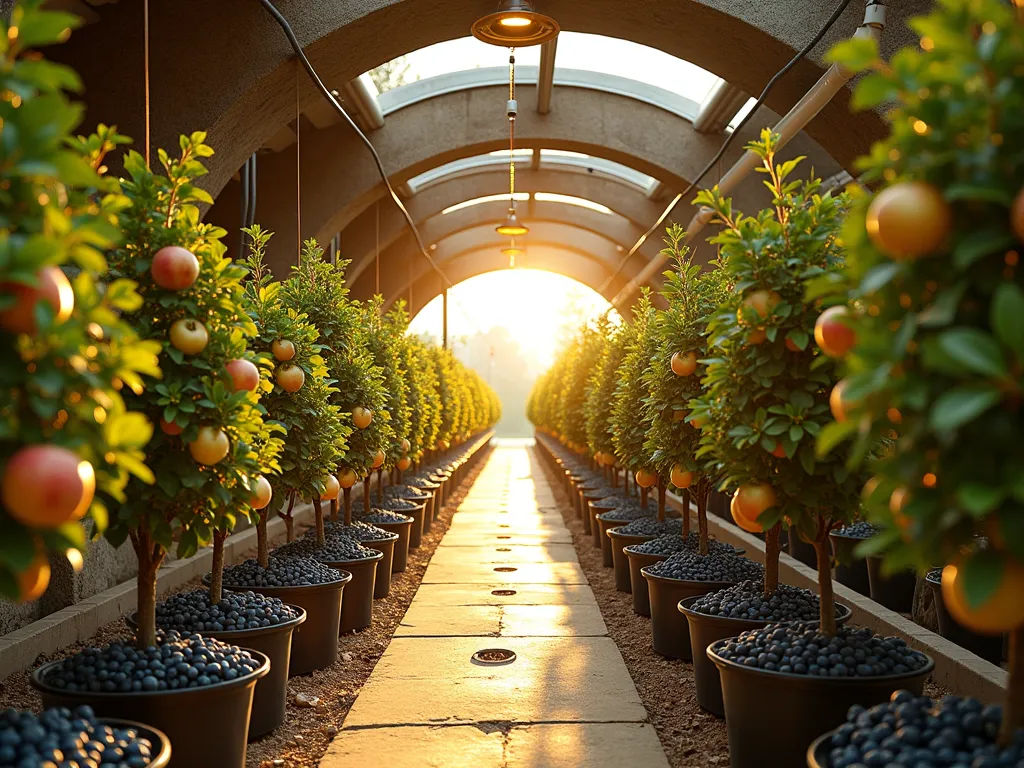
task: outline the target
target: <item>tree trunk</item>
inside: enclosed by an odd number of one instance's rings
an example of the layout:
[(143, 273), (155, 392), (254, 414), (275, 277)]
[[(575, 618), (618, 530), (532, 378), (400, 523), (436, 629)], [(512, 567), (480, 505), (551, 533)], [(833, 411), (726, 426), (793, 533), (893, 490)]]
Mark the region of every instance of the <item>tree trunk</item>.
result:
[(688, 538), (691, 527), (690, 502), (691, 497), (689, 489), (683, 489), (682, 494), (683, 509), (682, 518), (682, 536), (685, 541)]
[(648, 489), (645, 487), (640, 487), (640, 496), (641, 506), (646, 509), (648, 506)]
[(343, 491), (344, 513), (344, 524), (347, 526), (352, 524), (352, 509), (351, 488), (344, 488)]
[(699, 554), (706, 555), (710, 553), (709, 540), (709, 534), (707, 514), (707, 509), (710, 492), (710, 483), (702, 479), (698, 481), (696, 495), (698, 531)]
[(286, 528), (286, 538), (287, 542), (292, 542), (294, 539), (294, 533), (293, 529), (294, 523), (294, 519), (292, 515), (295, 502), (295, 494), (293, 491), (290, 495), (287, 511), (285, 514), (281, 515), (285, 522)]
[(315, 493), (313, 500), (315, 519), (316, 541), (319, 546), (323, 546), (326, 540), (325, 535), (324, 520), (322, 506), (322, 501), (319, 495)]
[(779, 581), (779, 566), (781, 526), (777, 524), (766, 532), (765, 543), (765, 575), (764, 592), (766, 597), (771, 595), (777, 590)]
[(659, 477), (657, 488), (658, 492), (657, 511), (657, 518), (659, 522), (664, 522), (666, 515), (666, 503), (667, 491), (665, 483), (663, 479)]
[(224, 543), (227, 533), (219, 530), (214, 530), (213, 535), (213, 547), (211, 581), (209, 589), (209, 599), (211, 605), (215, 605), (221, 601), (223, 592), (222, 586), (223, 582), (224, 554)]
[(630, 477), (630, 473), (627, 470), (623, 472), (623, 494), (628, 497), (630, 495), (630, 491), (629, 487), (630, 485), (629, 481)]
[(266, 510), (262, 510), (259, 515), (257, 526), (257, 541), (258, 545), (257, 560), (261, 567), (266, 568), (269, 566), (269, 553), (267, 529), (269, 512)]
[(835, 636), (837, 629), (835, 615), (835, 607), (831, 567), (831, 556), (827, 533), (823, 536), (819, 536), (815, 542), (820, 599), (820, 624), (821, 632), (827, 636)]
[(377, 497), (378, 505), (381, 506), (383, 505), (383, 491), (384, 487), (383, 476), (383, 468), (377, 469)]
[(1009, 675), (1003, 714), (999, 737), (999, 743), (1003, 746), (1008, 746), (1012, 743), (1015, 732), (1019, 729), (1024, 727), (1024, 627), (1018, 627), (1009, 633), (1008, 642)]
[(338, 522), (338, 517), (339, 507), (337, 497), (330, 500), (330, 520), (334, 523)]
[(141, 649), (156, 645), (156, 623), (155, 610), (157, 599), (157, 573), (165, 554), (162, 549), (152, 544), (147, 533), (140, 532), (137, 536), (133, 536), (132, 540), (137, 556), (139, 565), (137, 577), (137, 647)]
[(364, 515), (367, 515), (371, 513), (371, 487), (370, 489), (372, 471), (365, 477), (363, 484), (363, 501)]

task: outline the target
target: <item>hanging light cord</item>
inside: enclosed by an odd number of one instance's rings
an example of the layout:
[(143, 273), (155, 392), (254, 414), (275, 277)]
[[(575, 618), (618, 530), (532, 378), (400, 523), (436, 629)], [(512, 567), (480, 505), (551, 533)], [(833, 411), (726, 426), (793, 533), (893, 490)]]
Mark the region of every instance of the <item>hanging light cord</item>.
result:
[(604, 290), (621, 271), (629, 259), (640, 249), (650, 236), (659, 231), (680, 202), (690, 193), (719, 161), (746, 124), (763, 104), (776, 83), (809, 53), (823, 38), (846, 9), (852, 0), (843, 0), (817, 34), (781, 69), (769, 80), (752, 108), (736, 126), (732, 132), (725, 140), (716, 154), (682, 192), (676, 195), (656, 221), (639, 239), (621, 260), (615, 270), (606, 280), (602, 290)]
[[(510, 185), (510, 209), (514, 211), (515, 205), (515, 158), (514, 154), (515, 140), (515, 127), (516, 113), (510, 111), (509, 115), (510, 141), (509, 167)], [(510, 103), (515, 102), (515, 53), (514, 48), (510, 48), (509, 69), (509, 99)]]
[(445, 287), (452, 287), (453, 283), (430, 255), (420, 233), (407, 209), (394, 188), (384, 168), (380, 157), (372, 143), (325, 85), (307, 58), (290, 24), (270, 0), (258, 0), (283, 30), (295, 54), (316, 86), (322, 94), (357, 135), (370, 152), (376, 167), (392, 199), (401, 212), (411, 230), (424, 257), (441, 278)]

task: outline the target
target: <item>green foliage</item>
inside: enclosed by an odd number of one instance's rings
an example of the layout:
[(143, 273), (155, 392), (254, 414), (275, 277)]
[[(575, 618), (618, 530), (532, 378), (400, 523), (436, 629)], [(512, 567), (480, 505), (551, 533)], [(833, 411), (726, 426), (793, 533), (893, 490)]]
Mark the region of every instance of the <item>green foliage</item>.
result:
[(361, 307), (361, 338), (375, 365), (381, 372), (386, 396), (385, 403), (390, 429), (384, 448), (385, 458), (383, 469), (391, 470), (404, 453), (402, 442), (407, 439), (410, 429), (410, 411), (408, 402), (409, 388), (406, 371), (401, 364), (403, 340), (405, 330), (382, 316), (383, 298), (378, 295)]
[(596, 328), (586, 324), (582, 327), (563, 353), (565, 360), (564, 378), (562, 382), (561, 403), (560, 430), (570, 444), (582, 447), (587, 444), (587, 432), (585, 404), (587, 392), (587, 384), (601, 353), (604, 342), (606, 330), (604, 322)]
[(273, 371), (277, 362), (271, 350), (273, 342), (279, 339), (291, 341), (295, 347), (295, 356), (287, 362), (301, 367), (306, 377), (302, 387), (296, 393), (288, 393), (266, 376), (261, 381), (267, 393), (264, 400), (271, 422), (287, 433), (280, 459), (280, 472), (269, 479), (275, 492), (270, 508), (279, 510), (297, 496), (308, 498), (324, 491), (323, 480), (326, 475), (336, 470), (345, 451), (352, 426), (343, 420), (340, 408), (329, 401), (336, 391), (327, 384), (327, 369), (318, 343), (319, 333), (305, 315), (286, 305), (282, 283), (274, 282), (264, 262), (266, 244), (272, 235), (257, 226), (244, 230), (250, 240), (250, 255), (245, 264), (251, 275), (245, 286), (246, 309), (258, 332), (251, 345), (265, 374)]
[(348, 447), (340, 464), (363, 477), (370, 472), (376, 452), (386, 450), (394, 434), (386, 408), (388, 396), (384, 386), (385, 374), (374, 362), (372, 354), (366, 347), (366, 339), (362, 327), (362, 307), (349, 299), (344, 277), (345, 262), (334, 266), (322, 259), (323, 251), (312, 239), (305, 246), (298, 265), (293, 267), (292, 274), (284, 284), (282, 300), (288, 308), (303, 316), (318, 330), (322, 356), (328, 369), (329, 398), (347, 424), (351, 425), (350, 414), (355, 407), (364, 407), (373, 411), (372, 423), (366, 429), (354, 429), (348, 437)]
[(410, 437), (411, 448), (410, 455), (419, 459), (424, 451), (433, 449), (437, 442), (442, 422), (440, 384), (436, 367), (434, 361), (432, 348), (416, 337), (406, 336), (409, 359), (407, 370), (416, 370), (421, 380), (419, 390), (421, 401), (419, 413), (414, 411), (413, 418), (421, 423), (422, 433), (417, 441)]
[(655, 332), (655, 320), (656, 312), (651, 303), (649, 294), (646, 290), (633, 308), (633, 322), (625, 328), (623, 343), (625, 354), (616, 373), (616, 382), (611, 411), (610, 421), (614, 451), (622, 465), (632, 472), (652, 467), (652, 457), (645, 447), (646, 426), (640, 414), (650, 394), (645, 374), (657, 352), (658, 338)]
[[(884, 100), (895, 101), (890, 136), (861, 161), (867, 178), (888, 183), (925, 182), (938, 189), (951, 208), (952, 231), (939, 251), (916, 260), (894, 260), (873, 245), (864, 228), (870, 199), (860, 200), (843, 233), (849, 254), (843, 275), (819, 289), (852, 303), (857, 344), (844, 363), (851, 405), (848, 421), (835, 427), (836, 439), (852, 438), (854, 463), (865, 461), (878, 482), (867, 503), (869, 516), (889, 529), (878, 541), (892, 567), (924, 567), (958, 558), (980, 532), (994, 535), (995, 548), (1024, 563), (1024, 414), (1020, 407), (1024, 376), (1024, 286), (1019, 266), (1022, 232), (1011, 228), (1011, 206), (1024, 187), (1024, 30), (1011, 5), (993, 0), (942, 1), (931, 15), (912, 21), (921, 38), (921, 49), (903, 49), (886, 65), (874, 57), (853, 58), (841, 49), (834, 54), (847, 65), (874, 70), (857, 87), (857, 102), (868, 108)], [(984, 601), (1001, 580), (986, 577), (993, 569), (971, 565), (979, 557), (1001, 565), (1000, 559), (975, 552), (964, 570), (968, 598), (976, 605)], [(895, 428), (899, 432), (892, 449), (872, 458), (872, 448)], [(909, 502), (895, 515), (889, 504), (890, 494), (909, 492)]]
[(643, 410), (647, 434), (645, 451), (651, 458), (651, 468), (666, 478), (674, 465), (679, 464), (690, 470), (704, 469), (696, 458), (700, 445), (700, 431), (685, 421), (692, 400), (702, 394), (700, 366), (691, 376), (677, 376), (670, 367), (674, 353), (695, 352), (698, 361), (708, 358), (708, 319), (727, 298), (726, 270), (703, 270), (691, 261), (683, 241), (685, 230), (678, 225), (672, 225), (668, 231), (662, 256), (675, 261), (676, 269), (664, 272), (666, 280), (662, 293), (668, 304), (668, 309), (657, 313), (653, 332), (656, 338), (655, 353), (644, 375), (644, 383), (650, 393)]
[(614, 452), (609, 414), (617, 383), (616, 373), (625, 354), (625, 342), (627, 335), (625, 326), (614, 327), (608, 324), (605, 331), (605, 340), (602, 345), (592, 373), (588, 380), (584, 407), (587, 444), (591, 454), (605, 453), (611, 456)]
[[(764, 159), (761, 169), (774, 196), (773, 206), (754, 217), (742, 216), (716, 188), (699, 194), (694, 204), (709, 206), (723, 229), (710, 241), (721, 247), (718, 268), (732, 289), (709, 323), (710, 341), (703, 396), (691, 401), (691, 416), (702, 421), (700, 458), (708, 460), (722, 474), (724, 489), (747, 483), (768, 483), (775, 489), (778, 503), (758, 519), (766, 530), (787, 516), (809, 540), (823, 540), (831, 526), (851, 519), (857, 510), (861, 479), (846, 466), (845, 456), (817, 457), (814, 440), (830, 420), (829, 395), (836, 377), (835, 364), (812, 343), (814, 325), (820, 308), (804, 300), (808, 282), (840, 266), (841, 250), (837, 234), (847, 201), (819, 193), (819, 182), (788, 180), (799, 160), (775, 163), (775, 137), (765, 130), (760, 141), (748, 146)], [(769, 301), (766, 317), (749, 305), (759, 298)], [(782, 458), (771, 455), (779, 443), (786, 453)]]
[[(142, 376), (158, 376), (157, 344), (143, 340), (119, 314), (137, 309), (141, 301), (133, 281), (125, 279), (103, 284), (106, 261), (103, 252), (118, 240), (117, 213), (126, 203), (113, 180), (104, 179), (98, 171), (107, 153), (128, 140), (104, 125), (94, 135), (71, 142), (70, 132), (78, 125), (83, 108), (69, 101), (64, 91), (80, 89), (80, 81), (72, 70), (44, 59), (34, 49), (64, 40), (79, 21), (75, 15), (45, 11), (41, 0), (24, 0), (13, 9), (9, 23), (0, 17), (0, 123), (0, 310), (14, 303), (10, 289), (16, 285), (37, 286), (37, 275), (43, 267), (60, 266), (71, 279), (75, 309), (60, 323), (47, 302), (35, 307), (37, 332), (31, 336), (0, 333), (0, 468), (25, 445), (50, 444), (70, 449), (93, 466), (98, 490), (90, 511), (95, 533), (107, 527), (109, 503), (121, 501), (130, 474), (152, 482), (142, 451), (153, 429), (144, 415), (128, 412), (120, 390), (141, 390)], [(46, 551), (57, 553), (85, 547), (85, 531), (76, 521), (54, 531), (31, 530), (0, 511), (0, 596), (18, 597), (17, 575)]]
[[(258, 391), (235, 391), (225, 365), (232, 360), (246, 357), (247, 341), (258, 331), (246, 312), (241, 281), (247, 270), (225, 257), (224, 230), (199, 222), (198, 204), (209, 201), (209, 196), (194, 184), (206, 171), (200, 159), (212, 155), (202, 132), (180, 137), (180, 158), (172, 159), (163, 149), (158, 152), (164, 175), (153, 174), (139, 153), (129, 152), (124, 165), (129, 178), (121, 184), (129, 203), (119, 216), (125, 242), (110, 253), (112, 286), (125, 277), (137, 280), (143, 301), (124, 315), (142, 337), (160, 342), (162, 379), (128, 402), (130, 409), (153, 420), (175, 425), (183, 431), (176, 437), (158, 429), (146, 447), (147, 463), (158, 469), (153, 486), (133, 479), (107, 535), (116, 545), (130, 535), (138, 553), (159, 562), (176, 538), (178, 555), (189, 556), (211, 540), (213, 529), (230, 530), (237, 515), (249, 510), (250, 479), (274, 471), (280, 442), (264, 419)], [(188, 248), (198, 259), (201, 273), (193, 286), (181, 291), (168, 291), (154, 284), (150, 272), (152, 257), (162, 247), (172, 245)], [(192, 458), (187, 444), (195, 440), (202, 426), (225, 431), (231, 445), (227, 456), (216, 465), (202, 465)], [(169, 329), (179, 318), (200, 321), (209, 333), (209, 343), (200, 353), (188, 356), (170, 344)]]
[(408, 451), (400, 451), (396, 456), (397, 460), (403, 453), (412, 458), (419, 457), (426, 446), (432, 444), (440, 417), (436, 392), (437, 382), (432, 370), (422, 360), (423, 344), (420, 340), (407, 334), (409, 319), (404, 302), (398, 301), (387, 314), (383, 321), (397, 346), (399, 369), (404, 372), (404, 383), (406, 387), (406, 404), (408, 427), (405, 436), (409, 443)]

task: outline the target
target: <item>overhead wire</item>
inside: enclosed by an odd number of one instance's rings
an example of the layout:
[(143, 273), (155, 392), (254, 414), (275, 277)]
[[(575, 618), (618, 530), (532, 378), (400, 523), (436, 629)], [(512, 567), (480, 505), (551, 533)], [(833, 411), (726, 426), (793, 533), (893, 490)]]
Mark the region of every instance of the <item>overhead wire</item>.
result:
[(599, 292), (604, 293), (613, 280), (621, 271), (625, 265), (652, 235), (663, 227), (665, 222), (679, 204), (703, 179), (722, 158), (741, 130), (763, 104), (777, 82), (784, 76), (816, 47), (847, 8), (853, 0), (843, 0), (811, 40), (786, 63), (767, 83), (749, 112), (740, 120), (713, 157), (683, 191), (676, 195), (652, 226), (642, 235), (621, 260), (612, 274), (607, 278)]

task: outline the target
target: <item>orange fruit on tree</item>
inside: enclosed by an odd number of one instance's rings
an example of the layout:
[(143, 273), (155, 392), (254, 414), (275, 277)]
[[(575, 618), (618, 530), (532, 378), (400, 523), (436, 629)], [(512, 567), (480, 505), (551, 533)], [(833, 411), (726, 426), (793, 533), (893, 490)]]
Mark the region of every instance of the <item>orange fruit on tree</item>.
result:
[(774, 448), (770, 454), (778, 458), (786, 458), (786, 452), (784, 447), (781, 442), (777, 442)]
[(358, 429), (364, 429), (368, 427), (372, 421), (373, 416), (373, 412), (369, 409), (362, 407), (357, 407), (353, 409), (351, 414), (353, 423)]
[(868, 208), (866, 223), (867, 232), (875, 247), (893, 259), (899, 261), (913, 260), (936, 252), (941, 249), (952, 227), (952, 211), (939, 189), (932, 185), (921, 181), (909, 181), (895, 184), (879, 192)]
[(851, 403), (845, 396), (846, 387), (848, 386), (847, 380), (843, 379), (836, 383), (830, 393), (829, 399), (830, 409), (833, 416), (837, 422), (845, 422), (848, 417), (848, 410)]
[(350, 489), (355, 485), (358, 479), (354, 471), (347, 468), (338, 472), (337, 479), (341, 488), (344, 489)]
[(200, 428), (196, 439), (187, 445), (194, 460), (201, 464), (208, 465), (215, 465), (226, 457), (230, 448), (229, 438), (223, 430), (212, 426), (204, 426)]
[(49, 304), (55, 314), (54, 323), (61, 323), (69, 318), (74, 308), (74, 292), (70, 282), (62, 270), (56, 266), (48, 266), (43, 268), (36, 274), (37, 286), (28, 286), (20, 283), (8, 282), (0, 283), (0, 295), (5, 295), (14, 299), (13, 304), (0, 311), (0, 327), (11, 333), (33, 334), (37, 330), (35, 312), (36, 305), (41, 301)]
[(757, 520), (763, 512), (777, 503), (777, 496), (772, 486), (764, 483), (742, 485), (735, 491), (731, 508), (734, 519), (738, 517), (751, 526), (757, 526), (759, 530), (763, 528)]
[[(781, 301), (781, 297), (777, 292), (761, 289), (759, 289), (747, 295), (741, 304), (743, 308), (751, 310), (762, 320), (766, 319)], [(741, 312), (740, 317), (742, 320), (745, 313)]]
[(747, 337), (749, 344), (754, 345), (760, 345), (765, 341), (767, 337), (765, 329), (761, 328), (757, 328), (750, 332)]
[(730, 503), (730, 511), (734, 521), (741, 529), (751, 533), (759, 533), (763, 531), (763, 527), (755, 521), (750, 521), (739, 511), (737, 499), (735, 494)]
[(1024, 590), (1024, 567), (1007, 556), (1003, 561), (1003, 570), (998, 586), (980, 605), (972, 605), (967, 596), (964, 584), (965, 578), (964, 562), (947, 565), (942, 572), (942, 593), (945, 606), (958, 623), (978, 633), (990, 635), (999, 635), (1018, 628), (1024, 625), (1024, 601), (1020, 598)]
[(656, 472), (646, 469), (640, 469), (635, 474), (635, 478), (637, 485), (643, 488), (649, 488), (655, 485), (658, 479), (658, 475)]
[(683, 353), (677, 352), (672, 355), (671, 362), (671, 369), (676, 376), (684, 377), (692, 375), (696, 371), (697, 365), (697, 356), (695, 352), (691, 351)]
[(852, 318), (852, 314), (848, 308), (840, 305), (831, 307), (825, 310), (816, 320), (814, 334), (816, 342), (825, 354), (834, 358), (842, 358), (851, 350), (856, 341), (856, 334), (848, 322)]
[(18, 603), (28, 603), (39, 599), (45, 592), (49, 584), (51, 573), (50, 565), (45, 552), (39, 551), (27, 569), (17, 574), (17, 579), (19, 592)]
[(383, 466), (385, 461), (386, 456), (382, 450), (378, 450), (375, 455), (373, 460), (372, 467), (373, 469), (377, 469)]
[(687, 470), (682, 464), (675, 464), (672, 469), (670, 477), (672, 484), (678, 488), (683, 489), (690, 487), (694, 480), (694, 472)]

